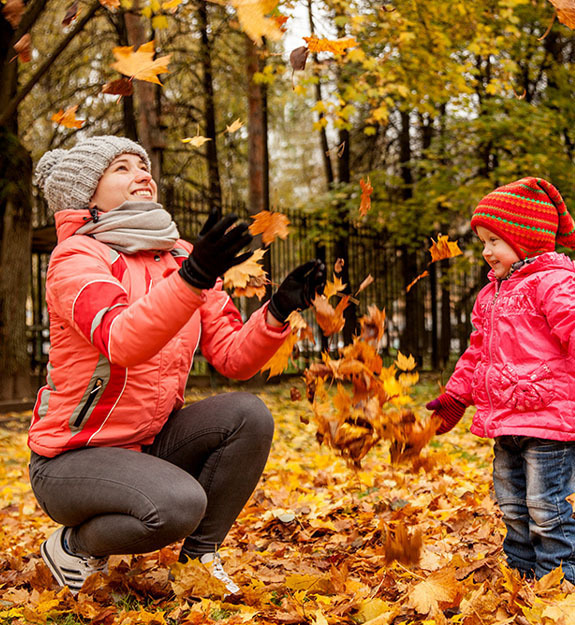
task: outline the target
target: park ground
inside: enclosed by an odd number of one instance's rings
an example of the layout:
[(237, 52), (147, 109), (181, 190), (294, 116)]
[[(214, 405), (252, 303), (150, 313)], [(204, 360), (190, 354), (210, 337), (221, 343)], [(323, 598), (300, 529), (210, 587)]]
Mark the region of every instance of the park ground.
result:
[[(276, 433), (272, 452), (260, 484), (221, 549), (226, 568), (241, 588), (241, 596), (223, 599), (220, 587), (199, 564), (176, 565), (178, 545), (140, 556), (113, 556), (108, 576), (92, 576), (77, 597), (56, 586), (38, 554), (40, 544), (56, 527), (40, 510), (31, 492), (27, 474), (26, 428), (31, 413), (4, 413), (0, 419), (0, 622), (14, 625), (34, 623), (125, 625), (265, 624), (359, 624), (380, 625), (462, 623), (466, 625), (553, 623), (575, 625), (575, 599), (559, 569), (536, 583), (522, 580), (506, 567), (501, 549), (504, 532), (491, 487), (491, 443), (469, 434), (470, 413), (451, 433), (432, 439), (417, 460), (394, 466), (390, 462), (387, 444), (380, 443), (367, 454), (360, 469), (350, 468), (333, 450), (318, 446), (312, 414), (301, 381), (265, 386), (255, 391), (268, 405), (276, 418)], [(436, 380), (418, 385), (412, 395), (415, 411), (425, 412), (424, 403), (437, 392)], [(193, 401), (217, 391), (191, 390), (187, 399)], [(293, 401), (290, 397), (290, 387), (298, 386), (304, 399)], [(236, 386), (218, 389), (217, 393), (242, 389)]]

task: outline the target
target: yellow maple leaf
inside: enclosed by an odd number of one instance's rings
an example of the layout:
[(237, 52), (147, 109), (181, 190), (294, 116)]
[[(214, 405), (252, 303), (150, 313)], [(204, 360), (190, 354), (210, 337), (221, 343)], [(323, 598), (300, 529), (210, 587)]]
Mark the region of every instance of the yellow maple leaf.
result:
[(250, 233), (255, 236), (262, 233), (262, 242), (267, 246), (277, 238), (286, 239), (289, 233), (289, 227), (290, 221), (286, 216), (278, 212), (267, 211), (263, 210), (251, 218), (255, 221), (249, 227)]
[(333, 277), (333, 282), (328, 280), (326, 282), (323, 295), (328, 299), (339, 292), (343, 291), (347, 285), (343, 283), (341, 279), (334, 274)]
[(398, 350), (398, 355), (395, 363), (400, 370), (405, 371), (410, 371), (415, 368), (416, 364), (414, 357), (411, 355), (407, 357)]
[(360, 206), (359, 211), (361, 216), (366, 216), (371, 208), (371, 195), (373, 191), (373, 187), (368, 176), (366, 180), (362, 178), (360, 180), (360, 185), (362, 190)]
[(231, 4), (235, 8), (241, 28), (257, 45), (261, 45), (263, 37), (276, 41), (280, 39), (283, 35), (281, 27), (276, 20), (268, 16), (277, 6), (279, 0), (231, 0)]
[(315, 35), (302, 38), (308, 43), (308, 48), (311, 53), (324, 52), (330, 52), (337, 55), (343, 54), (347, 48), (356, 47), (358, 44), (355, 38), (351, 37), (334, 40), (329, 40), (325, 38), (319, 38)]
[(430, 251), (432, 259), (431, 263), (441, 260), (457, 256), (462, 254), (457, 242), (448, 241), (448, 235), (440, 235), (436, 243), (432, 238), (432, 245), (429, 251)]
[(58, 124), (63, 126), (67, 128), (81, 128), (85, 121), (86, 120), (78, 120), (75, 115), (78, 107), (78, 105), (70, 107), (65, 111), (61, 109), (56, 113), (52, 115), (51, 120)]
[(461, 592), (461, 583), (457, 580), (454, 569), (446, 568), (433, 573), (426, 579), (416, 584), (410, 589), (409, 606), (413, 608), (420, 614), (427, 614), (433, 610), (441, 609), (445, 609), (449, 607), (454, 607)]
[(292, 332), (286, 339), (274, 355), (261, 369), (262, 373), (269, 369), (268, 379), (283, 372), (287, 367), (295, 345), (298, 340), (298, 332)]
[(238, 118), (231, 124), (226, 126), (225, 132), (230, 133), (236, 132), (238, 130), (244, 126), (244, 123)]
[(134, 52), (134, 46), (122, 46), (113, 48), (113, 53), (117, 61), (111, 65), (112, 68), (131, 78), (150, 82), (158, 84), (162, 84), (158, 78), (158, 74), (165, 73), (169, 73), (168, 66), (171, 56), (170, 54), (154, 59), (155, 47), (153, 40), (142, 45)]
[(228, 289), (235, 288), (246, 288), (251, 278), (266, 278), (265, 272), (261, 264), (259, 264), (267, 250), (261, 249), (256, 249), (252, 256), (242, 263), (231, 268), (225, 273), (223, 278), (224, 282), (224, 288)]
[(194, 137), (187, 137), (181, 140), (182, 143), (189, 144), (193, 146), (194, 147), (200, 147), (212, 139), (201, 136), (196, 136)]

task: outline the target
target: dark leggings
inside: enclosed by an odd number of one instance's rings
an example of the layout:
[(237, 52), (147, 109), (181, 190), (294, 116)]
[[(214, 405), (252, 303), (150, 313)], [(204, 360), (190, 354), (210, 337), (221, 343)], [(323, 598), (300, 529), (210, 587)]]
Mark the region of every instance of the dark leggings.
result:
[(111, 447), (87, 448), (66, 452), (54, 458), (47, 458), (31, 453), (30, 472), (32, 488), (41, 507), (56, 522), (72, 528), (68, 541), (73, 551), (97, 557), (115, 554), (143, 553), (153, 551), (185, 537), (182, 553), (193, 557), (213, 551), (220, 545), (254, 489), (265, 466), (273, 435), (273, 420), (270, 412), (260, 399), (248, 393), (225, 393), (199, 401), (172, 414), (151, 445), (140, 452)]

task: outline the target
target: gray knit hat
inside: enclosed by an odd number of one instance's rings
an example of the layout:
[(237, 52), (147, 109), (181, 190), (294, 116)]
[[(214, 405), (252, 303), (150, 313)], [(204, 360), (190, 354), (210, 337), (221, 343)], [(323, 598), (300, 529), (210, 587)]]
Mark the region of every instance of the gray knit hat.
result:
[(118, 156), (126, 153), (139, 155), (150, 169), (150, 161), (148, 155), (142, 146), (127, 138), (108, 135), (89, 138), (80, 142), (70, 150), (56, 149), (45, 153), (37, 164), (34, 181), (42, 189), (50, 211), (54, 212), (64, 209), (87, 209), (101, 177), (110, 164)]

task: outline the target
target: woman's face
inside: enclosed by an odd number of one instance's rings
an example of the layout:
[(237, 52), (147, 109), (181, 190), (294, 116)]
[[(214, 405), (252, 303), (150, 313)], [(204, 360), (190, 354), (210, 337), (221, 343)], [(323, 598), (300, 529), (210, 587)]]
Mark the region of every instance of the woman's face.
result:
[(115, 158), (105, 171), (100, 179), (90, 203), (90, 208), (95, 206), (103, 212), (107, 212), (119, 206), (126, 201), (157, 201), (157, 186), (150, 173), (144, 160), (138, 155), (126, 153)]

